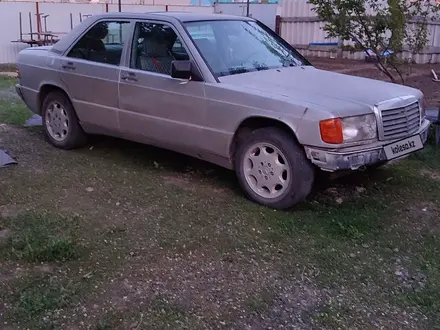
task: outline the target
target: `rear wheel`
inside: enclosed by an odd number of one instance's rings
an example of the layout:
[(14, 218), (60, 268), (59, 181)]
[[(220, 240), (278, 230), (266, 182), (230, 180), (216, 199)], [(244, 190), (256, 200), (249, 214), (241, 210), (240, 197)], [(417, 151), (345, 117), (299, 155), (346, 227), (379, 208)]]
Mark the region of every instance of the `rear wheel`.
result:
[(235, 159), (235, 167), (239, 183), (250, 199), (260, 204), (270, 207), (280, 209), (286, 209), (305, 199), (311, 191), (314, 179), (314, 170), (312, 165), (306, 157), (303, 150), (298, 145), (290, 134), (280, 129), (271, 127), (267, 127), (254, 130), (244, 138), (238, 147)]
[(74, 109), (68, 97), (64, 93), (57, 91), (49, 93), (43, 101), (42, 108), (43, 126), (47, 140), (56, 147), (67, 150), (77, 148), (83, 146), (87, 140), (87, 136), (80, 125)]

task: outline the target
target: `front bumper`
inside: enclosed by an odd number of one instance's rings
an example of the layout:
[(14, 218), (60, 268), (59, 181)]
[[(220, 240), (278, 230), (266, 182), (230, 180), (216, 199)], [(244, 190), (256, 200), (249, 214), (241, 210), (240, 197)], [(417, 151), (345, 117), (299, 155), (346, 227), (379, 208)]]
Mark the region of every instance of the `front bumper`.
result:
[[(380, 141), (380, 144), (358, 146), (354, 148), (338, 149), (331, 149), (333, 150), (305, 146), (305, 151), (307, 156), (311, 161), (311, 162), (325, 171), (332, 172), (343, 170), (355, 170), (374, 165), (388, 162), (384, 149), (384, 146), (395, 141)], [(424, 120), (419, 131), (415, 133), (420, 135), (423, 145), (425, 145), (427, 140), (430, 124), (429, 120)], [(400, 158), (404, 158), (408, 155), (406, 155)]]

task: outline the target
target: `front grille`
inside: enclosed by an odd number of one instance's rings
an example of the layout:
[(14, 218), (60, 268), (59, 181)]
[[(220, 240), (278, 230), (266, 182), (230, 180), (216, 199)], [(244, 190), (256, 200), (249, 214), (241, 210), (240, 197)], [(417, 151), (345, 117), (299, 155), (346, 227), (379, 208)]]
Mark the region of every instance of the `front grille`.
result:
[(381, 111), (382, 122), (383, 130), (381, 138), (383, 140), (389, 140), (393, 139), (402, 138), (417, 132), (420, 127), (420, 112), (419, 103), (415, 102), (407, 106), (398, 108), (389, 109), (385, 109)]

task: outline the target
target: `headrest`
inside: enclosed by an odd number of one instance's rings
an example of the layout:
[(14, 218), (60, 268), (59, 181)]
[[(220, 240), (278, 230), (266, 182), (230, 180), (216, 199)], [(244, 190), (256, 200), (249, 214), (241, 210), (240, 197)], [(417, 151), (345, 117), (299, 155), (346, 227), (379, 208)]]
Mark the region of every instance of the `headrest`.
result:
[(157, 42), (156, 40), (149, 38), (145, 38), (143, 42), (143, 48), (144, 54), (145, 56), (154, 57), (165, 57), (169, 56), (169, 54), (167, 46), (163, 43)]

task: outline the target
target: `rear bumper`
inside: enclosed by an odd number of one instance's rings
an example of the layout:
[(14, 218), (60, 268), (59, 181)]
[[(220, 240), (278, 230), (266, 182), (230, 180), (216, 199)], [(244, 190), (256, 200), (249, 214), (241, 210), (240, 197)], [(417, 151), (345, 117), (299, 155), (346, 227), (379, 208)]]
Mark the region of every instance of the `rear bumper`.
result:
[[(311, 161), (311, 162), (325, 171), (332, 172), (343, 170), (357, 170), (365, 167), (388, 162), (384, 149), (384, 146), (395, 141), (388, 141), (380, 145), (364, 145), (348, 151), (342, 150), (332, 150), (317, 148), (306, 146), (305, 151), (307, 156)], [(423, 145), (425, 145), (427, 140), (430, 123), (428, 120), (424, 120), (419, 131), (413, 135), (419, 134), (421, 138)], [(404, 158), (409, 155), (405, 155), (399, 159)]]
[(26, 88), (19, 84), (15, 84), (15, 90), (16, 92), (26, 105), (31, 111), (37, 114), (39, 114), (38, 103), (38, 92), (28, 88)]

